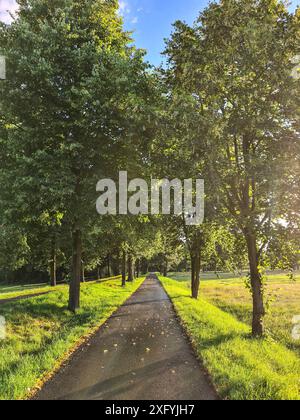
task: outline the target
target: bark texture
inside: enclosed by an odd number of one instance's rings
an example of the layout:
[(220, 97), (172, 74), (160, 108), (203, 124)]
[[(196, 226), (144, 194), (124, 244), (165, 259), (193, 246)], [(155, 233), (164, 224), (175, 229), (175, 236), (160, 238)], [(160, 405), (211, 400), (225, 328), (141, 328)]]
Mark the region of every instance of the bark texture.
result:
[(76, 312), (80, 307), (80, 287), (82, 272), (82, 235), (80, 229), (76, 229), (73, 233), (73, 249), (72, 272), (72, 276), (70, 284), (69, 301), (69, 311)]

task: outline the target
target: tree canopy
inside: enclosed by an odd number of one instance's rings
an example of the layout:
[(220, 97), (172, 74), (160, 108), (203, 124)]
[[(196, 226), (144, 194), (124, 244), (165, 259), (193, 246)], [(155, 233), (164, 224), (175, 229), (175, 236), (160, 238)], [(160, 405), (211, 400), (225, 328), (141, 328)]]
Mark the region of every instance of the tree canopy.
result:
[[(144, 52), (135, 47), (131, 34), (125, 31), (116, 0), (19, 0), (19, 13), (11, 25), (0, 24), (0, 54), (6, 57), (7, 79), (0, 81), (0, 187), (0, 268), (7, 275), (26, 267), (48, 273), (51, 284), (56, 285), (58, 275), (70, 281), (69, 310), (76, 311), (80, 305), (80, 284), (89, 272), (96, 276), (122, 273), (123, 286), (136, 275), (153, 267), (166, 275), (169, 269), (185, 269), (191, 271), (192, 298), (198, 298), (203, 270), (248, 270), (253, 298), (253, 335), (263, 335), (264, 299), (264, 267), (294, 270), (299, 264), (299, 164), (300, 78), (294, 68), (300, 54), (300, 9), (291, 14), (283, 2), (275, 0), (224, 0), (210, 3), (191, 27), (182, 21), (176, 22), (165, 49), (166, 67), (155, 69), (145, 61)], [(120, 171), (127, 171), (130, 178), (143, 178), (150, 184), (152, 179), (205, 179), (205, 222), (200, 226), (189, 226), (183, 216), (149, 215), (115, 215), (99, 216), (96, 211), (97, 181), (108, 178), (117, 181)]]

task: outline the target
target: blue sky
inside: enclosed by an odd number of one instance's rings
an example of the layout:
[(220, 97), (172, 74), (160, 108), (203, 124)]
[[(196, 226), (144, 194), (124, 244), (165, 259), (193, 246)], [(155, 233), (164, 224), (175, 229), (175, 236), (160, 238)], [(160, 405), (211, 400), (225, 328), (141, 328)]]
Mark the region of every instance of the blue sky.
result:
[[(135, 42), (138, 47), (148, 50), (147, 58), (152, 64), (159, 65), (163, 59), (161, 53), (164, 49), (164, 39), (169, 37), (172, 30), (172, 23), (179, 19), (184, 20), (190, 24), (194, 22), (200, 11), (208, 5), (209, 0), (120, 0), (120, 7), (124, 18), (126, 29), (134, 30), (134, 35)], [(300, 4), (300, 0), (291, 0), (291, 9), (295, 10), (296, 6)]]
[(179, 19), (192, 23), (195, 19), (200, 11), (207, 5), (208, 0), (120, 0), (121, 10), (124, 18), (126, 29), (134, 30), (134, 38), (137, 46), (148, 51), (147, 59), (153, 64), (158, 65), (163, 60), (160, 54), (164, 49), (164, 39), (169, 37), (172, 30), (172, 23)]
[[(148, 52), (147, 58), (152, 64), (159, 65), (163, 59), (160, 54), (164, 49), (164, 39), (168, 38), (172, 30), (172, 23), (179, 19), (184, 20), (191, 24), (196, 18), (199, 12), (208, 4), (208, 0), (120, 0), (120, 13), (124, 16), (124, 20), (126, 29), (134, 31), (134, 37), (136, 45), (140, 48), (146, 49)], [(16, 7), (15, 0), (0, 0), (0, 19), (7, 22), (10, 20), (7, 10), (15, 11)], [(291, 0), (293, 10), (300, 3), (300, 0)]]

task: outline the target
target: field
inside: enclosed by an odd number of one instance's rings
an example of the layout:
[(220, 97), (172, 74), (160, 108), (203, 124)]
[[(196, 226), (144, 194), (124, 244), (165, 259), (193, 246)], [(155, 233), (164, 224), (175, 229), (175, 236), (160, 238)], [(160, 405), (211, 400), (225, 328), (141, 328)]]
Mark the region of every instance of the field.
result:
[[(61, 288), (66, 288), (69, 286), (66, 284), (62, 284), (55, 287), (50, 287), (48, 283), (39, 284), (23, 285), (0, 284), (0, 301), (18, 298), (18, 297), (27, 296), (45, 293), (52, 292)], [(107, 278), (97, 281), (100, 282), (104, 282), (112, 280), (120, 280), (121, 278), (119, 275), (114, 277)]]
[(262, 340), (255, 340), (250, 337), (251, 299), (242, 279), (204, 280), (201, 289), (201, 298), (197, 301), (191, 299), (187, 275), (177, 275), (172, 273), (172, 279), (160, 278), (174, 305), (202, 361), (209, 372), (216, 387), (223, 398), (249, 400), (300, 400), (299, 379), (300, 375), (299, 342), (292, 341), (292, 319), (294, 315), (300, 315), (300, 284), (298, 279), (296, 283), (291, 283), (285, 275), (270, 276), (267, 286), (268, 296), (273, 298), (269, 313), (266, 320), (268, 335)]
[(39, 294), (51, 292), (59, 289), (60, 288), (66, 287), (66, 285), (62, 285), (54, 287), (50, 287), (49, 284), (35, 284), (31, 285), (17, 286), (5, 285), (0, 285), (0, 301), (18, 298), (19, 297), (34, 295)]
[[(266, 291), (267, 313), (265, 320), (266, 332), (273, 339), (280, 342), (297, 353), (300, 357), (300, 341), (296, 341), (292, 339), (293, 320), (294, 316), (300, 315), (300, 274), (296, 275), (296, 281), (291, 281), (286, 274), (270, 274), (267, 276)], [(251, 325), (252, 303), (251, 294), (245, 286), (245, 279), (237, 278), (233, 278), (229, 275), (222, 275), (222, 280), (209, 279), (216, 277), (213, 275), (205, 275), (201, 285), (201, 295), (204, 299), (248, 325)], [(170, 277), (181, 282), (187, 287), (189, 287), (189, 273), (171, 273)]]
[(75, 347), (83, 341), (84, 337), (90, 334), (102, 324), (142, 283), (143, 279), (138, 279), (132, 284), (127, 284), (126, 288), (121, 288), (121, 282), (114, 280), (100, 282), (87, 283), (82, 285), (81, 308), (76, 315), (67, 311), (66, 304), (68, 300), (68, 286), (60, 286), (55, 290), (46, 295), (8, 303), (0, 304), (0, 316), (5, 317), (7, 328), (7, 339), (0, 341), (0, 399), (23, 399), (50, 373), (61, 364)]

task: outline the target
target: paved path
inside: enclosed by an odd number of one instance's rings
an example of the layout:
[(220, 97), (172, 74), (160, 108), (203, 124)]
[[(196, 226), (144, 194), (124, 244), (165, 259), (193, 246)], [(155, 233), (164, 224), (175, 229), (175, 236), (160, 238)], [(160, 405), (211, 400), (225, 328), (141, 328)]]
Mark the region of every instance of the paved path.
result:
[(212, 400), (217, 399), (216, 394), (194, 353), (177, 319), (171, 303), (164, 290), (156, 278), (148, 278), (138, 291), (129, 299), (85, 345), (74, 354), (65, 367), (63, 367), (53, 379), (45, 385), (36, 398), (42, 400), (167, 400)]

